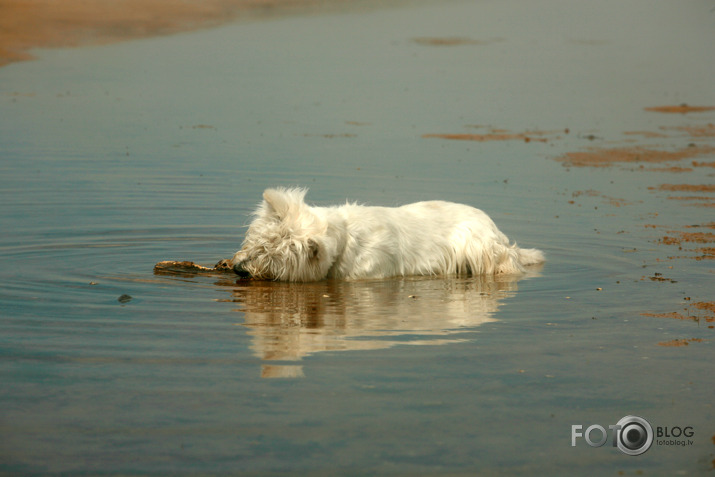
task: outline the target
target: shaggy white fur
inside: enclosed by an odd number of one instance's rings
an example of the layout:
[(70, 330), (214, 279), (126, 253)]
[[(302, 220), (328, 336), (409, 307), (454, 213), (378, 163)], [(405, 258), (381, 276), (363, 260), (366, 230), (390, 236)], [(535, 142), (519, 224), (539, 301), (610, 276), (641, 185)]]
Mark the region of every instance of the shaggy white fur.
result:
[(242, 276), (272, 280), (295, 281), (314, 281), (326, 278), (354, 279), (417, 275), (466, 274), (482, 275), (523, 272), (525, 266), (545, 261), (542, 252), (535, 249), (522, 249), (511, 243), (483, 211), (466, 205), (442, 201), (419, 202), (394, 208), (350, 204), (328, 207), (308, 206), (304, 200), (307, 188), (275, 188), (265, 190), (262, 203), (255, 212), (241, 249), (226, 263)]

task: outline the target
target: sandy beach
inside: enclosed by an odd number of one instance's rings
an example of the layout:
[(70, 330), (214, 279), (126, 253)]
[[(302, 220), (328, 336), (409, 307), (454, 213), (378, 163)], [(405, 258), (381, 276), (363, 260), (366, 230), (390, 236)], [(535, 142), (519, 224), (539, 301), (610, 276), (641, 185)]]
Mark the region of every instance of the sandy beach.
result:
[(125, 40), (170, 34), (214, 26), (242, 18), (249, 19), (267, 18), (292, 13), (323, 10), (332, 8), (367, 4), (371, 2), (357, 0), (128, 0), (120, 2), (105, 0), (0, 0), (0, 66), (16, 61), (28, 60), (33, 58), (29, 50), (36, 48), (69, 47), (96, 44), (106, 44)]

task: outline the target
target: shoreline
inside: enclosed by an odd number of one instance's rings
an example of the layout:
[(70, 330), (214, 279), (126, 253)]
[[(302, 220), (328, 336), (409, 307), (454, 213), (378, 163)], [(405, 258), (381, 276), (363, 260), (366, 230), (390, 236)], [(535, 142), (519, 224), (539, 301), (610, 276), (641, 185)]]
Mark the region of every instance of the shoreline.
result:
[[(126, 0), (119, 2), (108, 0), (94, 0), (90, 3), (82, 0), (0, 0), (0, 67), (16, 62), (36, 59), (30, 50), (38, 48), (64, 48), (108, 44), (122, 41), (167, 35), (213, 27), (240, 20), (252, 20), (276, 18), (283, 15), (312, 13), (351, 8), (382, 5), (372, 0)], [(407, 2), (396, 0), (389, 5)]]

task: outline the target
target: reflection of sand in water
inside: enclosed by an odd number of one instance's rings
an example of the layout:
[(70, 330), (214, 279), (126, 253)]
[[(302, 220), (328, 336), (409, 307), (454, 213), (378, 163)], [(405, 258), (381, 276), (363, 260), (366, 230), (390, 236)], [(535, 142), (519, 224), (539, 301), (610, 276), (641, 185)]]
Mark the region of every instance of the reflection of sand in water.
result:
[[(498, 309), (503, 298), (513, 295), (517, 289), (518, 276), (447, 278), (421, 277), (378, 281), (295, 283), (254, 281), (242, 282), (233, 291), (233, 302), (240, 304), (238, 310), (244, 314), (244, 323), (253, 339), (252, 348), (257, 357), (269, 361), (299, 361), (305, 356), (324, 351), (349, 351), (383, 349), (398, 345), (440, 345), (464, 341), (458, 336), (484, 323), (496, 321), (493, 315)], [(264, 365), (262, 375), (266, 377), (302, 377), (302, 366)]]

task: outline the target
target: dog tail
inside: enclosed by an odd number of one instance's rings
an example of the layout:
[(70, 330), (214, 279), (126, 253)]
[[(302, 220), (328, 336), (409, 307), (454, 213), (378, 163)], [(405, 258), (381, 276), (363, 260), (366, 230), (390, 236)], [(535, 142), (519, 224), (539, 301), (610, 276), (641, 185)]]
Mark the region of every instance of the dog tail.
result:
[(543, 252), (537, 249), (528, 249), (518, 248), (518, 258), (519, 264), (523, 266), (532, 265), (536, 264), (543, 263), (545, 260)]

